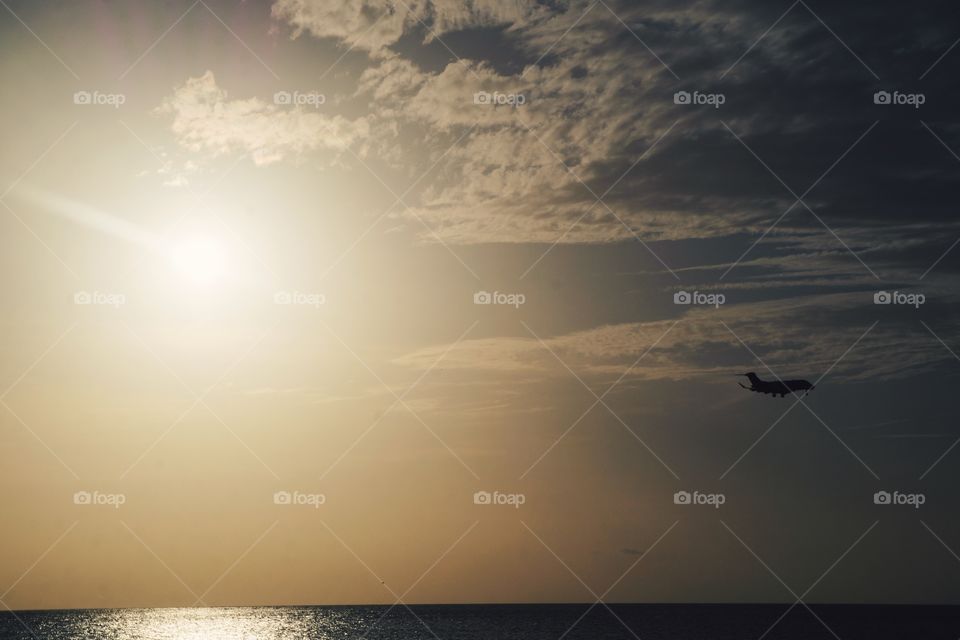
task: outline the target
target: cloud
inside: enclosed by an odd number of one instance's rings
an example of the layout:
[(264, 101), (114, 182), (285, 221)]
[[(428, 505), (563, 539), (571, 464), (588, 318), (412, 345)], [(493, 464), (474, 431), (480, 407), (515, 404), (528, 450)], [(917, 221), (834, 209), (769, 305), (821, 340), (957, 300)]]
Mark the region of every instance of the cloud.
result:
[(345, 41), (352, 46), (370, 50), (379, 49), (395, 42), (402, 36), (408, 19), (412, 18), (407, 10), (380, 2), (370, 1), (353, 2), (347, 1), (279, 0), (273, 4), (271, 11), (274, 19), (284, 21), (294, 27), (293, 37), (297, 37), (306, 31), (319, 38), (332, 37)]
[[(480, 243), (597, 244), (634, 241), (730, 240), (744, 245), (730, 252), (730, 261), (779, 219), (778, 228), (751, 252), (743, 267), (756, 260), (770, 273), (787, 266), (788, 255), (803, 256), (808, 283), (849, 285), (866, 274), (844, 243), (878, 274), (902, 274), (904, 265), (949, 247), (960, 228), (949, 206), (958, 181), (953, 159), (917, 121), (918, 114), (873, 106), (874, 68), (884, 77), (919, 77), (954, 41), (947, 27), (913, 16), (899, 24), (894, 3), (881, 1), (867, 9), (838, 6), (814, 16), (801, 4), (789, 10), (757, 3), (706, 0), (682, 6), (668, 2), (504, 2), (497, 0), (421, 0), (405, 2), (274, 0), (272, 17), (300, 34), (331, 39), (372, 53), (356, 82), (354, 95), (378, 158), (406, 174), (431, 173), (395, 218), (424, 220), (429, 229), (414, 225), (423, 242)], [(959, 92), (949, 81), (954, 64), (948, 55), (924, 81), (926, 121), (949, 145), (958, 146), (948, 107)], [(673, 104), (675, 91), (725, 94), (722, 109)], [(477, 92), (524, 96), (522, 107), (474, 103)], [(814, 186), (804, 200), (830, 231), (794, 197)]]
[(436, 368), (449, 371), (471, 371), (477, 376), (501, 375), (507, 385), (514, 379), (572, 375), (552, 354), (589, 382), (611, 382), (622, 375), (633, 381), (669, 380), (674, 381), (726, 379), (729, 374), (752, 370), (773, 379), (763, 362), (779, 376), (816, 378), (840, 360), (830, 374), (832, 381), (874, 381), (899, 379), (932, 369), (952, 357), (913, 317), (899, 316), (876, 325), (854, 349), (843, 355), (873, 324), (876, 314), (871, 291), (807, 296), (752, 303), (729, 304), (719, 309), (693, 309), (676, 319), (611, 324), (544, 338), (544, 345), (535, 338), (504, 337), (466, 340), (454, 346), (437, 345), (401, 356), (393, 363), (424, 371), (446, 353)]
[[(396, 56), (372, 65), (362, 74), (357, 95), (366, 96), (385, 151), (399, 165), (424, 169), (443, 152), (444, 161), (406, 212), (430, 224), (421, 239), (455, 244), (502, 243), (592, 244), (629, 241), (639, 237), (647, 242), (759, 236), (794, 205), (765, 243), (811, 256), (832, 254), (833, 260), (812, 260), (827, 274), (856, 260), (843, 247), (844, 242), (876, 271), (898, 268), (922, 247), (947, 246), (960, 229), (948, 208), (958, 175), (936, 140), (901, 112), (877, 112), (871, 98), (877, 82), (857, 56), (877, 66), (876, 57), (904, 45), (894, 39), (860, 37), (863, 12), (838, 9), (822, 16), (830, 30), (800, 5), (768, 32), (781, 12), (747, 3), (702, 2), (682, 8), (670, 3), (608, 3), (614, 12), (583, 2), (550, 5), (509, 23), (508, 37), (513, 66), (492, 54), (483, 59), (455, 60), (436, 70)], [(928, 32), (908, 49), (910, 61), (924, 68), (942, 52), (945, 33)], [(677, 90), (725, 93), (722, 110), (673, 104)], [(526, 103), (519, 107), (474, 104), (475, 92), (522, 94)], [(943, 74), (924, 88), (943, 99), (955, 92)], [(813, 186), (805, 201), (830, 230), (793, 197)], [(761, 246), (752, 257), (771, 258), (771, 246)], [(885, 6), (876, 6), (869, 19), (883, 21)], [(416, 131), (416, 145), (408, 146), (403, 131)], [(944, 124), (937, 127), (948, 140), (957, 133)], [(916, 225), (907, 238), (897, 235), (910, 224)], [(853, 55), (833, 34), (839, 34), (858, 55)], [(882, 122), (861, 139), (876, 119)]]
[(340, 151), (367, 138), (368, 126), (364, 119), (348, 120), (339, 115), (331, 116), (300, 108), (282, 108), (257, 98), (230, 100), (226, 91), (217, 85), (213, 72), (209, 70), (201, 76), (190, 78), (162, 103), (157, 113), (173, 116), (172, 130), (179, 144), (194, 152), (204, 152), (214, 156), (237, 152), (249, 154), (257, 165), (271, 164), (288, 158), (297, 159), (310, 152), (327, 151)]
[[(493, 242), (595, 243), (629, 240), (639, 233), (647, 240), (719, 236), (740, 228), (771, 205), (787, 207), (785, 193), (749, 199), (707, 192), (696, 185), (665, 182), (663, 174), (682, 172), (704, 150), (696, 149), (670, 168), (659, 168), (627, 197), (615, 190), (607, 193), (633, 165), (634, 174), (650, 173), (645, 167), (697, 134), (703, 125), (671, 103), (672, 91), (657, 89), (674, 82), (652, 55), (642, 53), (616, 15), (599, 9), (583, 16), (586, 6), (573, 3), (564, 10), (541, 15), (539, 20), (514, 25), (516, 39), (533, 54), (549, 50), (557, 56), (546, 64), (530, 64), (514, 74), (501, 73), (485, 61), (455, 60), (435, 74), (394, 60), (366, 71), (359, 86), (372, 97), (372, 110), (378, 117), (427, 128), (427, 141), (437, 149), (449, 150), (443, 168), (412, 213), (427, 221), (444, 241), (462, 244)], [(523, 106), (476, 104), (474, 96), (478, 93), (523, 96)], [(734, 142), (716, 121), (707, 125), (706, 134)], [(596, 203), (602, 194), (609, 207)]]
[[(415, 126), (426, 126), (431, 146), (446, 153), (441, 169), (412, 212), (428, 222), (445, 241), (462, 244), (495, 242), (608, 242), (632, 238), (633, 233), (597, 201), (590, 188), (598, 195), (610, 184), (586, 186), (580, 182), (594, 180), (591, 166), (620, 153), (623, 138), (641, 139), (649, 145), (668, 128), (644, 119), (624, 120), (627, 110), (618, 96), (626, 79), (608, 80), (601, 74), (587, 86), (567, 86), (566, 77), (577, 63), (571, 61), (547, 72), (533, 67), (525, 77), (500, 75), (489, 64), (469, 62), (450, 63), (438, 74), (424, 74), (408, 66), (400, 70), (406, 87), (417, 87), (414, 92), (389, 95), (375, 81), (396, 82), (396, 78), (376, 68), (365, 73), (360, 88), (371, 93), (375, 115)], [(618, 214), (633, 219), (631, 225), (655, 237), (656, 211), (642, 217), (621, 207)], [(503, 95), (507, 101), (521, 95), (524, 104), (517, 106), (477, 104), (476, 95), (490, 96)], [(580, 111), (574, 123), (569, 117), (572, 104)], [(661, 230), (673, 229), (663, 215)], [(698, 228), (710, 229), (703, 220)], [(615, 59), (606, 64), (617, 66)]]
[(468, 28), (520, 22), (542, 11), (538, 4), (530, 0), (514, 0), (507, 2), (500, 0), (397, 0), (384, 2), (380, 0), (276, 0), (270, 10), (274, 19), (294, 27), (293, 38), (307, 32), (318, 38), (336, 38), (354, 47), (376, 53), (396, 43), (409, 29), (429, 29), (425, 39), (431, 40), (434, 33), (442, 35), (448, 32)]

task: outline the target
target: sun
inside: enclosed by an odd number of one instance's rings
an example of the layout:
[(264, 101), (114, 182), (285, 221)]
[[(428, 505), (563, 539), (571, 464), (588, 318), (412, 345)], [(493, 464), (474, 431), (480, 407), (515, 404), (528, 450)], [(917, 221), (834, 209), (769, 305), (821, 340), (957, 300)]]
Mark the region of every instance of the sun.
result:
[(170, 254), (171, 261), (175, 269), (182, 278), (195, 285), (202, 286), (212, 286), (221, 282), (227, 274), (228, 268), (228, 256), (225, 246), (220, 240), (213, 236), (193, 235), (177, 241), (172, 247)]

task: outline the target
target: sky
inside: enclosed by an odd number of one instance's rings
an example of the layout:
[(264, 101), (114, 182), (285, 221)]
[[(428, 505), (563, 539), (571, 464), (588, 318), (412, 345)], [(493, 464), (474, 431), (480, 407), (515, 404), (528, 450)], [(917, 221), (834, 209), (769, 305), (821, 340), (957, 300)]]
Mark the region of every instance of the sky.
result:
[[(819, 1), (303, 0), (123, 3), (1, 0), (0, 117), (0, 484), (4, 498), (0, 544), (0, 603), (6, 609), (374, 603), (563, 602), (955, 602), (960, 584), (959, 446), (954, 390), (960, 377), (960, 284), (958, 28), (949, 2), (926, 2), (922, 11), (884, 0), (857, 6)], [(751, 370), (766, 380), (807, 379), (817, 387), (806, 396), (774, 397), (742, 390)]]

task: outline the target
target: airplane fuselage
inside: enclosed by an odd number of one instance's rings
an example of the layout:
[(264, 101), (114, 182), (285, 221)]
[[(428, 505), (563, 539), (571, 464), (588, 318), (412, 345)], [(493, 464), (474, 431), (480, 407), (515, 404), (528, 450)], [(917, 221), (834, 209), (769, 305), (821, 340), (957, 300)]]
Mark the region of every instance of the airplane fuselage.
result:
[(742, 374), (750, 380), (751, 386), (746, 388), (751, 391), (783, 397), (789, 394), (799, 392), (807, 392), (813, 389), (814, 385), (805, 380), (766, 381), (759, 378), (756, 374), (751, 372), (747, 374)]

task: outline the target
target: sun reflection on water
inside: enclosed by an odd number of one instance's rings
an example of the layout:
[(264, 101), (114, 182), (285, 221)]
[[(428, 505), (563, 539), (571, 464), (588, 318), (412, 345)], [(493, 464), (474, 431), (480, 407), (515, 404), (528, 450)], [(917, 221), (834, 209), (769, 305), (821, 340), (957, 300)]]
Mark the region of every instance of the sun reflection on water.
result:
[(336, 612), (330, 612), (326, 620), (315, 611), (308, 614), (295, 609), (273, 608), (198, 608), (182, 609), (171, 608), (167, 609), (147, 609), (119, 611), (93, 617), (88, 622), (81, 637), (102, 638), (124, 638), (140, 640), (220, 640), (324, 639), (332, 637), (322, 628), (327, 624), (335, 624)]

